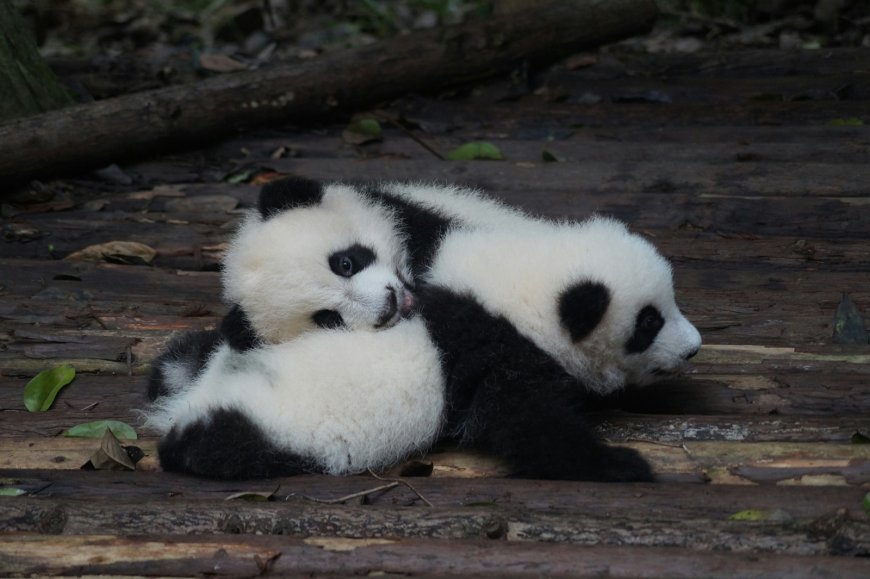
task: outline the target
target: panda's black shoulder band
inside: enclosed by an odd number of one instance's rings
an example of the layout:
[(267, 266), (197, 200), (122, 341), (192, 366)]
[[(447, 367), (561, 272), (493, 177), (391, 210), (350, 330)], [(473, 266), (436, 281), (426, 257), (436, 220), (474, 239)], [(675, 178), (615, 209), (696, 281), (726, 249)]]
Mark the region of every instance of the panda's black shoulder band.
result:
[(323, 185), (316, 181), (300, 177), (290, 177), (268, 183), (261, 189), (258, 202), (258, 208), (261, 216), (265, 219), (284, 211), (319, 204), (323, 196)]

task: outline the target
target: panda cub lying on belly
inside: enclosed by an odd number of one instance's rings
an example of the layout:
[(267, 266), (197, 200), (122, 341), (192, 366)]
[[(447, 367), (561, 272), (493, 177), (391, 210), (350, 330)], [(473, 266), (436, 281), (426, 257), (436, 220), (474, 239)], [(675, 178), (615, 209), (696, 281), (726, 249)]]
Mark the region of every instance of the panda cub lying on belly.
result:
[(315, 472), (342, 474), (385, 467), (432, 444), (442, 424), (444, 396), (439, 356), (421, 319), (407, 319), (414, 303), (404, 243), (390, 210), (348, 188), (335, 186), (323, 195), (320, 186), (303, 181), (285, 181), (264, 186), (257, 214), (250, 215), (231, 244), (223, 268), (225, 295), (234, 306), (217, 331), (185, 333), (156, 361), (148, 393), (154, 403), (146, 422), (163, 435), (158, 448), (162, 468), (217, 478), (248, 478)]
[(421, 307), (432, 340), (443, 354), (441, 361), (446, 380), (447, 416), (445, 435), (505, 458), (522, 477), (587, 480), (651, 480), (650, 466), (633, 450), (609, 447), (595, 438), (583, 417), (570, 403), (586, 394), (609, 395), (629, 384), (642, 385), (681, 371), (700, 346), (700, 335), (675, 304), (671, 266), (648, 242), (615, 220), (595, 217), (583, 222), (555, 222), (531, 217), (478, 194), (461, 189), (394, 183), (360, 188), (361, 194), (390, 206), (406, 227)]

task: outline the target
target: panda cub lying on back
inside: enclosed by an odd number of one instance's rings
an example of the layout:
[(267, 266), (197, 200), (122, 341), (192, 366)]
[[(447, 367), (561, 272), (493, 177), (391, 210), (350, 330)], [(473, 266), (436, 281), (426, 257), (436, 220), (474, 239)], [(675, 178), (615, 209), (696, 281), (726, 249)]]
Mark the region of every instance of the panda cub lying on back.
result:
[(233, 307), (216, 330), (184, 333), (169, 344), (166, 352), (154, 362), (148, 392), (150, 400), (185, 387), (194, 379), (218, 344), (225, 342), (238, 351), (245, 351), (262, 344), (286, 342), (315, 328), (369, 329), (390, 327), (412, 310), (411, 274), (404, 242), (389, 210), (377, 202), (362, 197), (352, 188), (333, 186), (327, 195), (322, 195), (320, 185), (309, 181), (288, 179), (264, 185), (260, 193), (257, 212), (250, 213), (231, 243), (223, 262), (224, 298)]
[[(260, 195), (259, 212), (248, 217), (228, 250), (222, 271), (226, 298), (235, 305), (216, 331), (183, 334), (156, 362), (148, 392), (153, 404), (146, 421), (163, 435), (158, 450), (163, 469), (220, 478), (249, 478), (315, 472), (343, 474), (387, 466), (432, 444), (441, 426), (444, 400), (443, 381), (438, 356), (421, 319), (408, 319), (414, 302), (403, 240), (390, 210), (348, 188), (334, 187), (322, 195), (318, 184), (313, 198), (309, 181), (287, 181), (266, 185)], [(382, 378), (369, 374), (376, 367)], [(360, 374), (370, 377), (357, 383)]]

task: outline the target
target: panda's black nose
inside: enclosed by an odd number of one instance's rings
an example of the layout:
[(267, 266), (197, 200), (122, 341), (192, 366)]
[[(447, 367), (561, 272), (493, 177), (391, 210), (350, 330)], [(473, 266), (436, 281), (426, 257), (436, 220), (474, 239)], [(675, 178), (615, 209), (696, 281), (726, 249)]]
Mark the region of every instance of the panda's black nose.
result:
[(685, 356), (684, 358), (685, 360), (689, 360), (699, 353), (699, 348), (696, 348)]

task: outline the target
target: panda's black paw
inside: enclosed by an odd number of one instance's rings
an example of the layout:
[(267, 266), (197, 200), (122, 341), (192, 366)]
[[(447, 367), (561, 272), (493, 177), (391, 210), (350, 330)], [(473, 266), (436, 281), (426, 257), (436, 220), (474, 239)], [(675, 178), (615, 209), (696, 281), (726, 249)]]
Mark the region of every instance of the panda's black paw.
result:
[(651, 482), (655, 479), (651, 466), (638, 452), (632, 449), (619, 447), (608, 447), (600, 463), (601, 469), (598, 480), (612, 482)]

